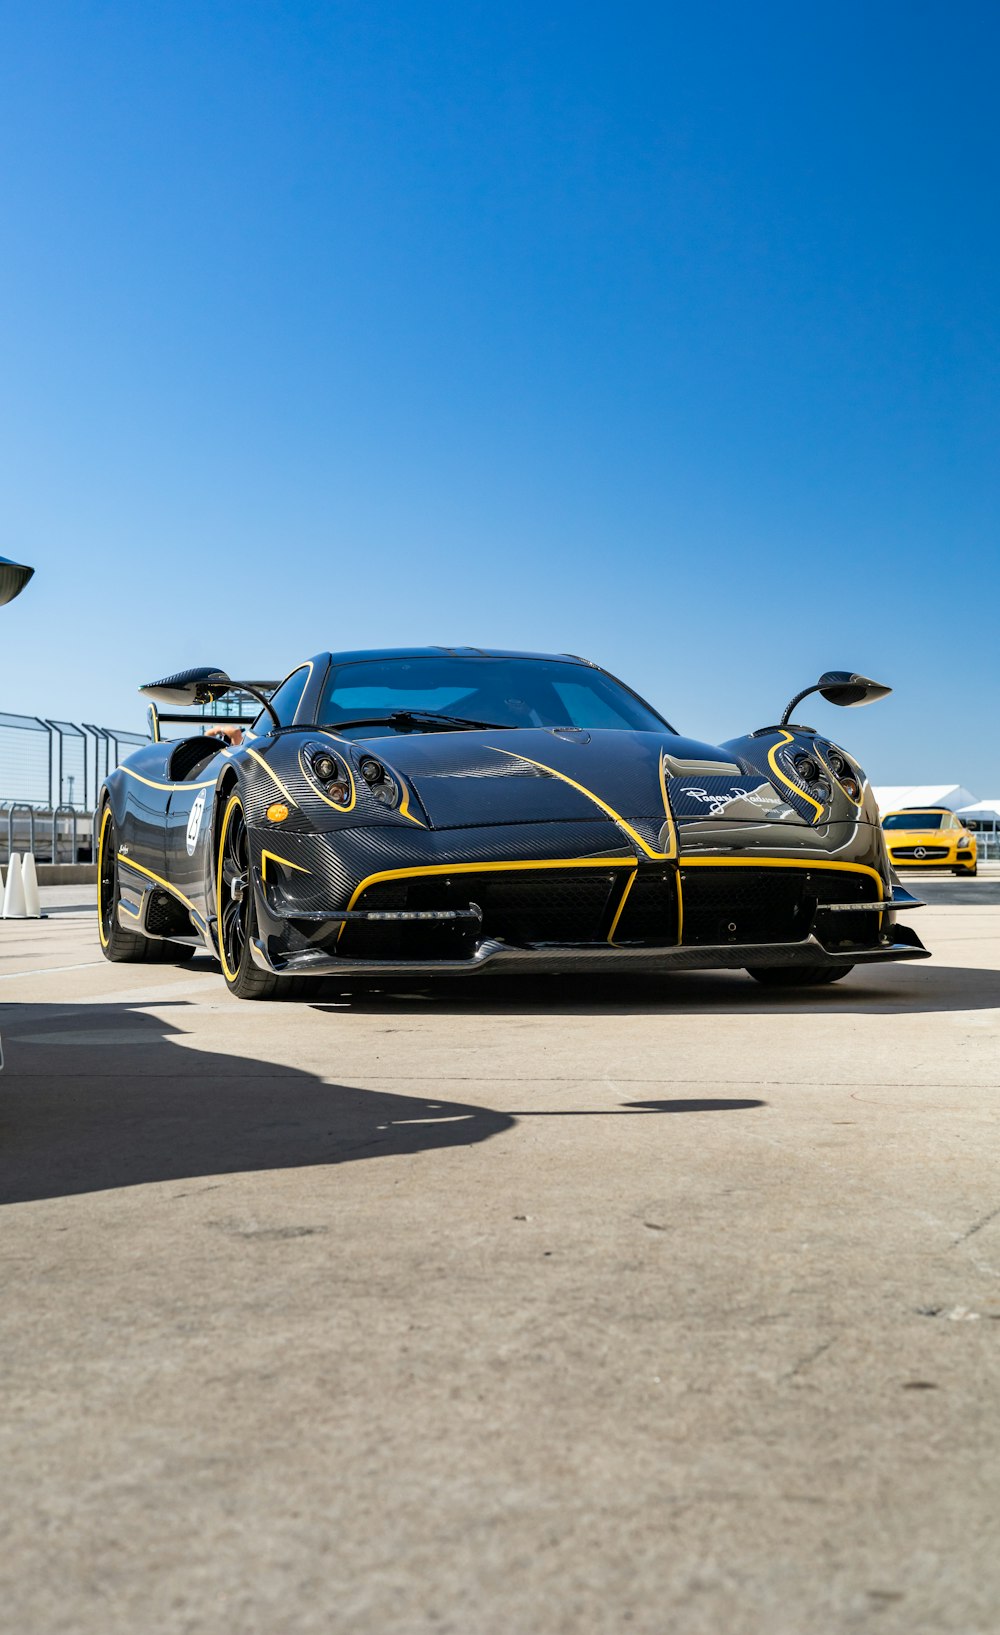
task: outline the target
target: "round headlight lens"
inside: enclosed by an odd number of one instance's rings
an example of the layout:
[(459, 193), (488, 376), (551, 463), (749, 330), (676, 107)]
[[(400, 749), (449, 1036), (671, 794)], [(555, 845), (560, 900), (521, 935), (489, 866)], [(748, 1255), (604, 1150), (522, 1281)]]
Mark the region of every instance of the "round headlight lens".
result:
[(312, 764), (314, 772), (321, 782), (328, 783), (336, 780), (339, 769), (336, 760), (327, 751), (322, 751), (313, 757)]

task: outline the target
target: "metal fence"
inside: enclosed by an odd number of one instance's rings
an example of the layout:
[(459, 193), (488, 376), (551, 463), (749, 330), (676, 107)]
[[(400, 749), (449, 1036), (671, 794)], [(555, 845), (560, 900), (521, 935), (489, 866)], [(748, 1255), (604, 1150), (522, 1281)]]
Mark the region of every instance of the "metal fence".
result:
[(147, 735), (93, 725), (0, 713), (0, 806), (10, 802), (23, 803), (42, 811), (64, 806), (86, 813), (93, 810), (102, 779), (138, 746), (149, 741)]
[(0, 858), (6, 860), (11, 849), (29, 849), (42, 859), (73, 861), (90, 859), (91, 851), (91, 816), (103, 778), (140, 745), (149, 741), (146, 735), (88, 724), (0, 713)]

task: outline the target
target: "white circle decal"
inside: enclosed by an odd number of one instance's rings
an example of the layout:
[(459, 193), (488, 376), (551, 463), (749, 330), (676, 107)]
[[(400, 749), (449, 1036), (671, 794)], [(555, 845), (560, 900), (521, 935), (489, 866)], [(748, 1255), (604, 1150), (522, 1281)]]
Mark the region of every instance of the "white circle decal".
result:
[(194, 855), (200, 831), (207, 793), (203, 790), (198, 795), (193, 805), (189, 818), (186, 835), (186, 847), (189, 855)]

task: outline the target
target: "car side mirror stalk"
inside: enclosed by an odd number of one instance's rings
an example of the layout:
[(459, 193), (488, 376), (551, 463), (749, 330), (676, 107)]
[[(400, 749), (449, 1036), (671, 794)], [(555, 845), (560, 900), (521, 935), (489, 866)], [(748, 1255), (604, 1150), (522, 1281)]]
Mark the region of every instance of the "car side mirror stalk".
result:
[(893, 689), (856, 673), (840, 671), (824, 672), (818, 682), (796, 694), (789, 703), (781, 719), (780, 725), (783, 729), (788, 725), (792, 712), (804, 698), (818, 692), (829, 702), (838, 706), (849, 707), (865, 705), (887, 696)]
[(230, 692), (245, 692), (257, 700), (269, 714), (276, 728), (280, 729), (281, 724), (266, 694), (252, 683), (232, 679), (219, 667), (199, 667), (183, 671), (159, 681), (144, 685), (138, 690), (155, 704), (173, 707), (191, 707), (213, 703)]

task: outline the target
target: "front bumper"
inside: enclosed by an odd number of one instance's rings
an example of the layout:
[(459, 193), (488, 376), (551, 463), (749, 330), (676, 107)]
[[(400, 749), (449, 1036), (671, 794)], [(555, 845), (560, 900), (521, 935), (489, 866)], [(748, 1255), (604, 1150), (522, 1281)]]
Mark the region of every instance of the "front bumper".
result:
[(927, 958), (930, 953), (907, 928), (896, 928), (894, 936), (875, 948), (833, 952), (811, 934), (799, 942), (656, 948), (619, 948), (597, 945), (555, 945), (525, 949), (489, 941), (480, 943), (471, 959), (367, 961), (337, 957), (318, 950), (301, 951), (276, 961), (270, 957), (261, 938), (254, 939), (250, 953), (260, 969), (283, 976), (457, 975), (494, 974), (600, 974), (651, 973), (681, 970), (736, 969), (767, 966), (838, 967)]
[(844, 824), (780, 835), (780, 852), (762, 844), (757, 826), (719, 826), (696, 842), (657, 856), (654, 827), (644, 856), (610, 823), (521, 824), (466, 830), (375, 833), (358, 828), (337, 835), (287, 836), (279, 844), (257, 832), (254, 877), (259, 931), (251, 954), (260, 968), (279, 975), (475, 974), (488, 972), (653, 971), (794, 965), (835, 967), (926, 956), (917, 936), (894, 923), (897, 914), (922, 905), (890, 877), (880, 831), (873, 825)]

